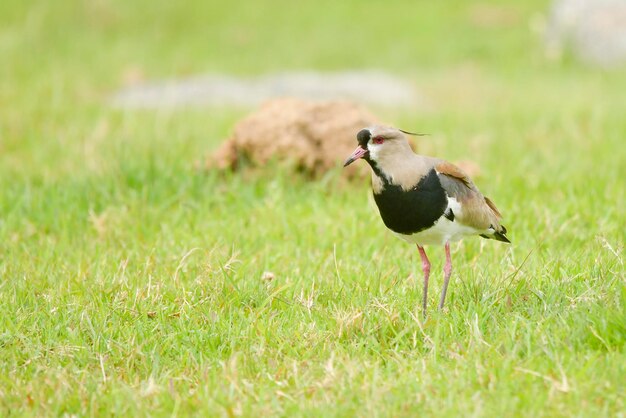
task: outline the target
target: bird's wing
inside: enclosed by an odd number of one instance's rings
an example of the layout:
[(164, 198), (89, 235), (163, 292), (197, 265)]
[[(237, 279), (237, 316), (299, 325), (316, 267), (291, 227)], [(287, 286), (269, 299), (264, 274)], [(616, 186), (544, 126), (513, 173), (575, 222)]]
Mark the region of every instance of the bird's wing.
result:
[(435, 169), (439, 175), (442, 186), (450, 198), (454, 198), (460, 205), (461, 209), (459, 213), (455, 215), (460, 223), (481, 230), (492, 228), (496, 231), (503, 230), (500, 224), (501, 214), (491, 200), (483, 196), (466, 173), (461, 169), (453, 164), (444, 161), (437, 164)]
[(473, 190), (477, 188), (475, 186), (469, 177), (462, 169), (455, 165), (446, 161), (440, 161), (435, 167), (436, 171), (441, 174), (451, 177), (455, 179), (468, 188)]

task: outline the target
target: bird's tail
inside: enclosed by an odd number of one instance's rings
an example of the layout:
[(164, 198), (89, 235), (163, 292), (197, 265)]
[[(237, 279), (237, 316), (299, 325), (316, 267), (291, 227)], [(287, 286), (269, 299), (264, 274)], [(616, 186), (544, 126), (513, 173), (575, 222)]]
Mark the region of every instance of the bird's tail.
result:
[(494, 232), (488, 235), (486, 234), (481, 234), (480, 236), (487, 239), (492, 239), (503, 242), (507, 243), (511, 243), (511, 241), (506, 237), (507, 229), (502, 225), (500, 225), (500, 231), (494, 230)]
[(488, 197), (484, 197), (485, 202), (490, 209), (492, 213), (495, 218), (494, 221), (490, 227), (487, 234), (481, 234), (481, 237), (488, 239), (492, 239), (510, 244), (510, 240), (506, 236), (507, 230), (505, 226), (498, 224), (502, 218), (502, 216), (497, 208), (493, 202)]

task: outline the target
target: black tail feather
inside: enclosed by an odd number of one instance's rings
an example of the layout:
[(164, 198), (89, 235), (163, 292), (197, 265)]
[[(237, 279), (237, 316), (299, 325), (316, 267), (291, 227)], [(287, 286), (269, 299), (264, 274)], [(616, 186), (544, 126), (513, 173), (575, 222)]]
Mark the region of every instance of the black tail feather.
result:
[(503, 242), (507, 243), (511, 243), (509, 239), (504, 235), (506, 233), (496, 232), (493, 235), (493, 239)]
[(511, 241), (505, 236), (506, 232), (506, 227), (505, 229), (502, 225), (502, 230), (500, 231), (495, 231), (492, 235), (480, 234), (481, 237), (488, 239), (492, 239), (503, 242), (507, 243), (511, 243)]

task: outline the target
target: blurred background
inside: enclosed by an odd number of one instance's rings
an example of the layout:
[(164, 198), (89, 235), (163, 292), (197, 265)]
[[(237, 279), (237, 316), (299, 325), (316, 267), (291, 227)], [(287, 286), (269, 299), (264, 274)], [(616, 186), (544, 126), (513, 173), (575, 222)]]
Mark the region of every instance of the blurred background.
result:
[[(383, 120), (417, 130), (441, 132), (443, 121), (479, 112), (526, 119), (511, 130), (537, 133), (556, 118), (545, 115), (573, 111), (591, 123), (599, 110), (624, 109), (626, 43), (625, 2), (613, 0), (509, 1), (481, 1), (304, 2), (296, 6), (286, 1), (227, 2), (207, 1), (194, 2), (90, 0), (30, 1), (6, 0), (0, 6), (0, 79), (2, 162), (6, 169), (23, 173), (29, 163), (35, 172), (50, 169), (49, 175), (87, 164), (96, 169), (110, 159), (99, 157), (119, 146), (132, 147), (144, 141), (129, 136), (173, 143), (188, 150), (187, 156), (208, 152), (227, 136), (235, 120), (269, 97), (289, 95), (318, 98), (347, 96), (374, 109)], [(346, 78), (336, 80), (327, 93), (315, 96), (317, 89), (330, 83), (322, 74), (347, 72)], [(336, 91), (353, 75), (356, 82), (348, 92)], [(131, 117), (141, 122), (122, 128), (122, 118)], [(466, 132), (466, 136), (489, 134), (487, 125), (478, 132)], [(64, 163), (49, 166), (57, 155)], [(310, 77), (290, 78), (290, 72)]]
[[(622, 1), (514, 1), (374, 2), (305, 2), (295, 7), (283, 1), (236, 2), (94, 1), (63, 0), (59, 2), (6, 0), (0, 7), (0, 40), (4, 137), (5, 149), (14, 140), (24, 141), (31, 117), (59, 120), (67, 109), (80, 112), (72, 117), (98, 122), (88, 112), (107, 111), (113, 101), (118, 107), (134, 103), (124, 95), (132, 87), (190, 81), (209, 74), (233, 77), (267, 76), (279, 73), (308, 71), (325, 72), (377, 70), (412, 84), (421, 112), (453, 109), (498, 108), (501, 112), (514, 101), (546, 101), (553, 105), (597, 100), (600, 105), (609, 106), (611, 98), (604, 97), (604, 86), (622, 87), (623, 71), (614, 69), (626, 60), (625, 7)], [(173, 105), (209, 105), (213, 108), (204, 116), (218, 120), (225, 107), (258, 103), (259, 97), (226, 97), (221, 106), (210, 100), (211, 90), (194, 103), (193, 88), (188, 82)], [(153, 95), (145, 95), (140, 105), (151, 109), (170, 102), (152, 90)], [(387, 106), (390, 100), (383, 98), (380, 103)]]
[[(626, 97), (624, 1), (429, 1), (303, 2), (295, 6), (289, 1), (263, 0), (252, 2), (73, 0), (23, 2), (8, 0), (0, 4), (0, 170), (5, 189), (5, 209), (10, 210), (25, 185), (53, 184), (67, 191), (83, 178), (76, 192), (95, 184), (108, 188), (136, 190), (158, 201), (160, 181), (172, 180), (168, 187), (183, 188), (189, 178), (210, 167), (210, 156), (232, 134), (236, 123), (268, 99), (285, 96), (313, 99), (346, 98), (372, 112), (376, 119), (410, 130), (432, 134), (419, 140), (418, 151), (456, 161), (468, 160), (476, 175), (488, 177), (513, 212), (518, 201), (534, 194), (537, 214), (544, 211), (539, 192), (551, 199), (593, 195), (582, 215), (589, 222), (608, 205), (619, 208), (623, 182)], [(111, 205), (107, 197), (87, 196), (82, 209), (98, 212)], [(345, 153), (336, 151), (335, 174)], [(621, 217), (607, 216), (606, 223), (620, 222)]]
[[(18, 213), (14, 201), (23, 201), (24, 187), (53, 186), (84, 198), (74, 209), (79, 219), (88, 211), (98, 213), (119, 202), (128, 203), (129, 193), (138, 193), (155, 205), (173, 191), (204, 184), (204, 194), (216, 189), (219, 180), (198, 180), (197, 174), (211, 171), (211, 156), (232, 134), (241, 119), (254, 112), (268, 99), (285, 96), (321, 100), (345, 98), (368, 113), (353, 117), (345, 133), (348, 149), (353, 146), (352, 133), (368, 116), (405, 129), (432, 134), (418, 140), (417, 150), (458, 162), (464, 160), (474, 176), (484, 176), (504, 201), (505, 212), (530, 211), (544, 217), (546, 200), (566, 199), (571, 203), (561, 215), (583, 217), (582, 228), (592, 223), (620, 224), (624, 216), (596, 218), (608, 206), (619, 213), (623, 190), (626, 95), (624, 1), (429, 1), (303, 2), (295, 6), (289, 1), (263, 0), (252, 2), (73, 0), (23, 2), (8, 0), (0, 4), (0, 177), (4, 186), (4, 209)], [(574, 228), (559, 237), (584, 241), (597, 231), (589, 229), (582, 234)], [(34, 206), (23, 206), (51, 228), (63, 228), (48, 215), (38, 215)], [(337, 150), (329, 166), (337, 176), (346, 151)], [(277, 105), (270, 118), (291, 111), (291, 105)], [(342, 111), (332, 116), (322, 112), (318, 118), (343, 120), (348, 116)], [(71, 218), (66, 198), (54, 202)], [(581, 211), (576, 195), (592, 196)], [(246, 137), (255, 140), (257, 124), (252, 123)], [(280, 126), (269, 134), (268, 141), (285, 129)], [(334, 140), (332, 130), (317, 140)], [(523, 200), (533, 207), (520, 208), (515, 202)]]

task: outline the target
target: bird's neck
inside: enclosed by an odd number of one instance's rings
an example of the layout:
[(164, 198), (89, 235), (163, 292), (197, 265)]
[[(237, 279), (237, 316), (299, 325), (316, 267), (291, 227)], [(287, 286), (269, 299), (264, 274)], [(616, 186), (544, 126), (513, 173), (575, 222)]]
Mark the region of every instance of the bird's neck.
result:
[(367, 161), (372, 169), (372, 177), (373, 185), (379, 185), (381, 189), (386, 185), (398, 185), (407, 190), (411, 188), (434, 167), (434, 159), (415, 154), (411, 152), (395, 155), (391, 158), (384, 156), (380, 156), (375, 160), (371, 159)]

